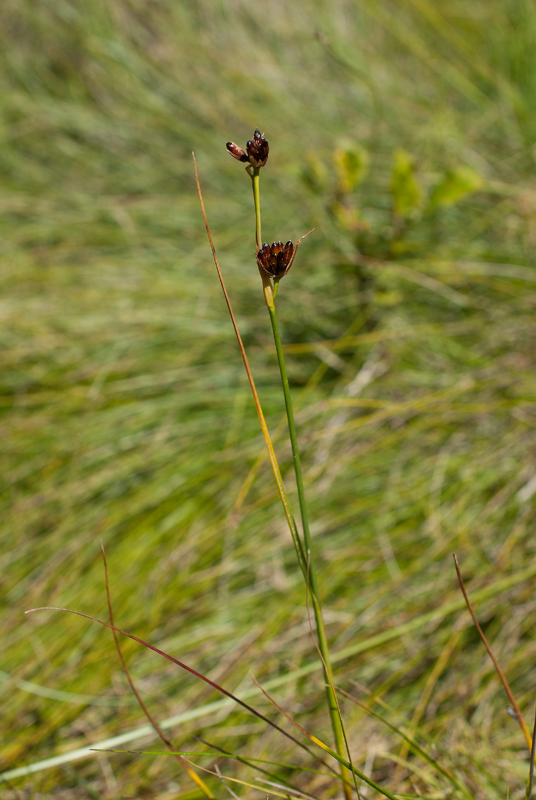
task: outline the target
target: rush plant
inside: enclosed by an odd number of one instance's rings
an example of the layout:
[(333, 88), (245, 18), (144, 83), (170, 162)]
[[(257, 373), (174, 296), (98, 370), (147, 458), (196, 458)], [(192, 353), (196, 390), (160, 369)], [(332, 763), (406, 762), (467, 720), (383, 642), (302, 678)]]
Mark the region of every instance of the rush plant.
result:
[[(295, 547), (298, 563), (304, 578), (306, 594), (313, 604), (316, 626), (315, 642), (323, 667), (326, 696), (336, 753), (328, 749), (341, 765), (342, 788), (347, 798), (351, 796), (350, 772), (354, 782), (356, 793), (360, 796), (356, 776), (365, 777), (353, 766), (333, 678), (328, 641), (324, 621), (310, 530), (309, 519), (292, 400), (276, 312), (276, 301), (280, 281), (286, 276), (294, 262), (300, 242), (313, 231), (304, 234), (295, 245), (289, 240), (285, 245), (280, 241), (261, 243), (260, 170), (268, 164), (269, 144), (257, 127), (252, 139), (248, 141), (245, 150), (233, 142), (227, 142), (227, 149), (232, 157), (247, 165), (246, 170), (251, 179), (255, 214), (255, 241), (257, 252), (256, 260), (262, 282), (263, 295), (269, 314), (278, 362), (285, 404), (301, 518), (301, 533), (298, 531), (266, 425), (245, 352), (223, 280), (206, 215), (194, 156), (196, 179), (203, 215), (215, 262), (239, 343), (261, 423), (266, 444)], [(535, 751), (536, 717), (532, 737), (515, 698), (478, 622), (466, 592), (456, 555), (454, 559), (461, 590), (469, 612), (503, 685), (527, 744), (530, 754), (529, 773), (525, 795), (526, 800), (532, 797)], [(381, 717), (384, 723), (406, 740), (406, 745), (432, 765), (437, 773), (448, 779), (458, 792), (469, 798), (474, 796), (466, 783), (431, 757), (405, 732)], [(389, 798), (392, 794), (382, 787), (379, 791)], [(346, 693), (341, 693), (355, 702), (360, 702)]]
[[(342, 758), (351, 758), (334, 687), (328, 641), (323, 616), (309, 523), (309, 519), (292, 400), (276, 313), (275, 302), (280, 282), (292, 266), (300, 243), (307, 234), (301, 237), (295, 245), (289, 240), (284, 246), (280, 241), (270, 245), (266, 242), (262, 244), (260, 196), (260, 170), (267, 164), (269, 147), (265, 138), (256, 128), (253, 139), (249, 141), (245, 152), (231, 141), (227, 143), (228, 152), (239, 161), (249, 161), (246, 170), (251, 177), (255, 212), (255, 240), (257, 251), (257, 263), (262, 282), (263, 293), (270, 319), (279, 367), (288, 424), (288, 432), (292, 450), (295, 476), (298, 494), (302, 527), (301, 536), (297, 531), (292, 512), (289, 518), (292, 538), (295, 544), (297, 557), (314, 610), (319, 651), (323, 666), (327, 704), (337, 753)], [(343, 765), (341, 772), (345, 794), (349, 798), (348, 772)]]
[[(304, 583), (303, 591), (308, 610), (312, 603), (315, 625), (309, 617), (310, 628), (323, 669), (323, 681), (334, 746), (324, 742), (295, 721), (257, 684), (273, 705), (298, 731), (294, 736), (225, 688), (162, 650), (115, 625), (109, 589), (106, 559), (103, 547), (109, 623), (82, 612), (61, 609), (100, 623), (112, 630), (118, 654), (130, 685), (147, 717), (167, 749), (166, 754), (175, 756), (208, 800), (215, 797), (213, 791), (199, 776), (190, 759), (201, 755), (236, 759), (273, 779), (268, 790), (259, 780), (248, 782), (225, 776), (194, 763), (197, 768), (225, 782), (232, 781), (248, 788), (282, 797), (298, 794), (303, 797), (311, 797), (295, 787), (285, 774), (296, 767), (291, 764), (257, 759), (228, 752), (204, 740), (200, 740), (210, 748), (208, 752), (177, 751), (152, 716), (136, 690), (119, 646), (118, 632), (139, 643), (203, 681), (302, 749), (323, 767), (321, 774), (336, 778), (347, 800), (355, 793), (360, 800), (360, 788), (365, 786), (392, 800), (402, 796), (423, 797), (418, 794), (398, 795), (376, 782), (353, 764), (338, 699), (339, 695), (361, 707), (403, 740), (403, 758), (398, 756), (398, 763), (404, 767), (409, 750), (432, 768), (436, 781), (434, 785), (443, 797), (462, 797), (471, 800), (481, 795), (465, 774), (445, 765), (429, 740), (425, 748), (421, 742), (427, 736), (415, 726), (406, 723), (398, 725), (391, 721), (394, 713), (381, 698), (373, 697), (371, 701), (384, 707), (390, 716), (384, 716), (350, 693), (336, 686), (332, 670), (329, 645), (322, 608), (321, 583), (317, 572), (291, 393), (276, 312), (276, 297), (280, 302), (279, 285), (294, 263), (300, 243), (310, 231), (295, 242), (263, 242), (261, 233), (260, 172), (268, 164), (269, 144), (258, 128), (244, 149), (232, 142), (227, 143), (228, 152), (245, 166), (252, 185), (255, 216), (254, 234), (257, 266), (261, 280), (262, 292), (269, 316), (279, 368), (302, 525), (298, 528), (275, 452), (247, 356), (220, 267), (205, 210), (195, 159), (194, 166), (200, 203), (217, 271), (241, 353), (273, 472)], [(511, 690), (478, 622), (470, 602), (456, 557), (455, 564), (464, 600), (506, 692), (530, 753), (529, 775), (525, 793), (526, 800), (530, 800), (533, 788), (536, 725), (531, 735)], [(338, 764), (336, 769), (330, 762), (319, 759), (315, 751), (301, 740), (303, 736)]]

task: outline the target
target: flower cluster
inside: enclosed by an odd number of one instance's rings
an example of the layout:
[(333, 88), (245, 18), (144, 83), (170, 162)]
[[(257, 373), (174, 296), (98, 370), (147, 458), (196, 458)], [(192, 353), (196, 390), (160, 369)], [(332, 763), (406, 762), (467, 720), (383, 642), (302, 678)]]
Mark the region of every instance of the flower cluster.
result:
[(263, 167), (267, 161), (269, 150), (269, 146), (267, 141), (257, 128), (252, 139), (247, 142), (245, 151), (233, 142), (226, 142), (227, 151), (236, 159), (242, 162), (251, 164), (255, 168)]
[(295, 251), (292, 241), (288, 241), (285, 245), (280, 241), (272, 244), (264, 243), (262, 248), (257, 252), (257, 262), (259, 267), (271, 277), (279, 280), (286, 275), (290, 268), (294, 259)]
[[(268, 159), (269, 145), (263, 134), (257, 128), (252, 139), (247, 142), (246, 151), (233, 142), (226, 142), (227, 151), (237, 160), (248, 164), (247, 170), (253, 182), (254, 194), (257, 217), (257, 241), (260, 242), (260, 228), (258, 216), (258, 187), (259, 173), (251, 171), (250, 166), (257, 170), (265, 165)], [(284, 244), (280, 241), (269, 244), (265, 242), (258, 251), (256, 258), (259, 269), (266, 275), (273, 279), (276, 283), (287, 274), (294, 260), (298, 247), (304, 236), (302, 236), (294, 246), (291, 240)], [(274, 286), (274, 297), (278, 287)]]

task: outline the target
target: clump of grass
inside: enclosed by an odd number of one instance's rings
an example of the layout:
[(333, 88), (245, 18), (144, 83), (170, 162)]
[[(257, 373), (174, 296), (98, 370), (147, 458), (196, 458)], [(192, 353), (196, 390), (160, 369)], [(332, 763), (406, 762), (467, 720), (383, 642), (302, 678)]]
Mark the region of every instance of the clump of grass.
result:
[[(310, 593), (313, 606), (319, 643), (318, 645), (323, 667), (329, 713), (338, 757), (345, 762), (347, 756), (351, 767), (351, 756), (333, 683), (329, 650), (312, 552), (312, 547), (304, 489), (302, 470), (289, 385), (275, 310), (275, 298), (281, 278), (285, 276), (292, 266), (301, 238), (294, 247), (290, 240), (284, 248), (280, 242), (269, 247), (267, 243), (262, 245), (259, 183), (261, 167), (265, 167), (268, 156), (268, 144), (257, 128), (253, 138), (247, 144), (247, 153), (233, 143), (227, 143), (228, 152), (240, 161), (249, 161), (247, 170), (251, 177), (255, 209), (255, 240), (257, 248), (257, 261), (262, 281), (264, 298), (269, 312), (279, 366), (284, 397), (302, 522), (301, 538), (298, 533), (285, 490), (280, 491), (296, 553), (298, 563)], [(252, 391), (259, 411), (259, 401), (250, 373), (248, 364), (222, 278), (205, 212), (196, 167), (196, 177), (203, 214), (217, 269), (242, 351)], [(281, 475), (269, 436), (264, 426), (262, 412), (258, 412), (277, 484), (281, 487)], [(341, 772), (344, 792), (349, 799), (349, 773), (344, 765)]]
[[(233, 143), (227, 143), (228, 150), (238, 161), (250, 161), (247, 170), (252, 180), (256, 225), (257, 263), (261, 277), (264, 297), (271, 321), (284, 396), (302, 523), (302, 534), (298, 532), (275, 452), (266, 423), (247, 357), (221, 271), (206, 214), (194, 156), (196, 182), (204, 220), (218, 275), (238, 342), (255, 404), (268, 454), (295, 548), (298, 564), (305, 580), (308, 615), (310, 597), (313, 603), (318, 641), (315, 636), (309, 615), (309, 625), (322, 665), (328, 706), (336, 751), (308, 731), (282, 708), (254, 678), (255, 683), (272, 705), (304, 735), (341, 765), (342, 790), (349, 799), (352, 795), (349, 777), (353, 779), (358, 800), (361, 796), (359, 785), (372, 787), (391, 800), (398, 800), (386, 786), (377, 783), (354, 766), (333, 678), (329, 648), (311, 548), (311, 540), (292, 402), (284, 357), (275, 311), (275, 300), (279, 282), (288, 272), (294, 260), (299, 243), (294, 247), (290, 240), (284, 247), (281, 242), (262, 245), (259, 187), (259, 174), (268, 157), (268, 144), (257, 128), (254, 138), (247, 145), (247, 153)], [(118, 642), (118, 632), (152, 650), (214, 688), (313, 756), (311, 750), (268, 718), (221, 686), (162, 650), (114, 626), (106, 558), (101, 542), (105, 569), (106, 589), (110, 622), (103, 622), (85, 613), (73, 612), (112, 629), (117, 652), (129, 683), (143, 711), (171, 754), (175, 756), (206, 797), (213, 798), (213, 793), (193, 768), (186, 756), (201, 755), (188, 751), (176, 751), (148, 710), (133, 682)], [(347, 692), (341, 691), (342, 695), (371, 713), (404, 739), (404, 756), (390, 757), (400, 766), (407, 764), (406, 758), (410, 749), (423, 759), (439, 778), (445, 778), (465, 797), (471, 800), (476, 795), (465, 780), (456, 775), (400, 728), (378, 714)], [(470, 603), (457, 560), (454, 555), (455, 566), (463, 596), (474, 623), (505, 689), (527, 742), (530, 753), (529, 777), (527, 781), (526, 800), (530, 800), (532, 794), (534, 763), (534, 739), (529, 732), (518, 704), (479, 624)], [(203, 772), (218, 777), (226, 786), (229, 781), (254, 789), (261, 789), (260, 785), (224, 776), (216, 764), (216, 772), (201, 766)], [(298, 791), (277, 772), (274, 776), (279, 783), (270, 784), (291, 793)], [(224, 753), (251, 767), (253, 762), (231, 753)], [(291, 765), (265, 761), (272, 766), (287, 768)], [(269, 793), (281, 796), (285, 795), (270, 788)], [(50, 610), (69, 610), (46, 607)]]
[[(284, 247), (282, 242), (262, 245), (259, 183), (260, 169), (266, 165), (269, 147), (264, 137), (257, 128), (253, 139), (247, 142), (247, 152), (231, 142), (226, 143), (230, 154), (239, 161), (249, 162), (247, 169), (252, 181), (255, 210), (255, 239), (257, 247), (257, 262), (262, 280), (264, 297), (270, 316), (284, 396), (302, 523), (303, 542), (299, 537), (293, 517), (288, 512), (288, 498), (285, 492), (280, 492), (295, 546), (299, 566), (304, 574), (306, 589), (310, 588), (319, 640), (316, 644), (323, 667), (328, 706), (337, 753), (321, 745), (343, 765), (343, 789), (347, 797), (351, 796), (347, 768), (351, 770), (358, 799), (360, 794), (356, 779), (357, 774), (363, 777), (353, 766), (347, 738), (333, 680), (330, 657), (311, 548), (311, 540), (293, 408), (282, 345), (275, 310), (275, 301), (280, 281), (288, 272), (293, 263), (300, 240), (295, 247), (290, 240)], [(521, 712), (508, 683), (492, 651), (471, 607), (461, 575), (457, 558), (453, 555), (461, 589), (470, 614), (508, 696), (530, 750), (530, 764), (526, 795), (529, 800), (532, 794), (534, 762), (534, 743)], [(411, 162), (398, 154), (393, 180), (394, 214), (402, 214), (418, 201), (419, 195), (412, 173)], [(194, 158), (197, 186), (205, 223), (219, 277), (243, 356), (276, 480), (280, 485), (281, 475), (259, 405), (258, 397), (219, 266), (205, 211)], [(479, 181), (471, 181), (464, 173), (465, 180), (453, 176), (447, 179), (444, 195), (451, 204), (468, 191), (479, 188)], [(359, 159), (345, 158), (340, 158), (342, 176), (347, 178), (342, 184), (344, 189), (353, 188), (361, 170)], [(451, 779), (456, 787), (467, 797), (473, 797), (468, 788), (420, 750), (416, 749), (440, 773)], [(299, 730), (318, 744), (318, 739), (305, 731), (301, 726), (285, 714)], [(432, 197), (432, 203), (442, 196), (439, 188)], [(380, 793), (393, 797), (386, 789), (376, 786)], [(303, 567), (306, 555), (307, 570)], [(408, 744), (416, 744), (406, 737)], [(285, 712), (274, 703), (281, 713)], [(343, 757), (348, 754), (348, 763)]]
[[(92, 625), (80, 642), (79, 626), (60, 616), (20, 629), (21, 612), (45, 598), (56, 605), (105, 610), (96, 540), (106, 540), (116, 612), (123, 626), (174, 652), (187, 650), (190, 662), (205, 673), (218, 672), (253, 701), (246, 663), (267, 686), (327, 737), (320, 687), (311, 682), (320, 669), (308, 628), (294, 552), (262, 452), (264, 447), (218, 289), (207, 277), (206, 244), (193, 189), (190, 151), (195, 145), (204, 176), (207, 208), (284, 477), (293, 465), (290, 450), (277, 442), (281, 411), (275, 356), (244, 230), (251, 203), (221, 149), (221, 130), (248, 132), (256, 119), (284, 144), (263, 187), (265, 227), (291, 237), (319, 223), (308, 243), (308, 281), (289, 275), (294, 307), (278, 306), (310, 509), (337, 676), (345, 691), (355, 678), (381, 700), (414, 718), (441, 751), (454, 752), (487, 797), (504, 797), (504, 784), (520, 786), (526, 775), (525, 747), (473, 629), (457, 622), (460, 599), (449, 561), (456, 550), (483, 627), (524, 713), (534, 705), (529, 670), (533, 649), (534, 381), (534, 301), (531, 48), (532, 9), (516, 1), (442, 5), (373, 2), (324, 8), (294, 4), (284, 11), (241, 5), (232, 16), (219, 4), (98, 4), (81, 1), (74, 4), (4, 3), (0, 11), (5, 45), (1, 51), (2, 422), (5, 439), (2, 477), (3, 715), (10, 732), (1, 769), (50, 764), (11, 782), (32, 794), (56, 791), (114, 793), (112, 772), (124, 793), (164, 790), (177, 774), (171, 760), (120, 756), (110, 765), (87, 754), (88, 747), (121, 734), (138, 747), (138, 731), (147, 730), (105, 634)], [(124, 654), (134, 679), (172, 735), (205, 729), (210, 738), (268, 758), (282, 754), (278, 741), (190, 681), (126, 642)], [(350, 740), (378, 779), (386, 774), (385, 751), (400, 752), (379, 723), (344, 701)], [(394, 221), (392, 192), (396, 150), (406, 151), (420, 200)], [(482, 176), (481, 188), (449, 206), (428, 207), (433, 192), (465, 164)], [(352, 191), (340, 184), (341, 154), (363, 148), (368, 163)], [(48, 759), (73, 757), (75, 773), (51, 764)], [(302, 787), (323, 788), (323, 776), (302, 777)]]

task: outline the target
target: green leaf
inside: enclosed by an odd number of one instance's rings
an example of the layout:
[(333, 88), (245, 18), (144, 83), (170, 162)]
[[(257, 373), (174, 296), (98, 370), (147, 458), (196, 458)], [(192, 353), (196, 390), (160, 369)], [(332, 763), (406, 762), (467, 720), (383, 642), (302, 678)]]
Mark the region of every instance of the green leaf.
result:
[(368, 152), (357, 143), (344, 143), (333, 152), (333, 159), (339, 183), (339, 189), (344, 193), (348, 193), (354, 190), (357, 185), (363, 180), (368, 168)]
[(313, 153), (308, 153), (302, 168), (301, 177), (307, 187), (316, 194), (323, 194), (326, 189), (328, 178), (328, 173), (325, 164)]
[(479, 190), (483, 184), (483, 180), (479, 174), (470, 167), (462, 165), (447, 173), (439, 184), (434, 189), (431, 196), (429, 208), (432, 210), (439, 207), (448, 207), (455, 204), (464, 197)]
[(403, 217), (411, 216), (420, 207), (422, 195), (422, 189), (415, 175), (415, 169), (413, 160), (410, 154), (406, 151), (402, 149), (397, 149), (394, 154), (394, 162), (391, 183), (391, 191), (393, 199), (393, 209), (396, 214)]

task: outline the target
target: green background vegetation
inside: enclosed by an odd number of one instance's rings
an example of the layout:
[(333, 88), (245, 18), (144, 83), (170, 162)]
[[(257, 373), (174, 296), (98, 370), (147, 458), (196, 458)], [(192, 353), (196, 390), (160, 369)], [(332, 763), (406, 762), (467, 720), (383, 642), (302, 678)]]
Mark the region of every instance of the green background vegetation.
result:
[[(82, 619), (47, 611), (25, 619), (23, 611), (37, 605), (61, 605), (106, 617), (100, 538), (106, 543), (117, 624), (163, 648), (239, 694), (252, 686), (250, 671), (263, 682), (294, 671), (273, 693), (311, 731), (330, 739), (319, 670), (306, 676), (294, 670), (316, 658), (307, 620), (302, 582), (268, 465), (254, 410), (208, 248), (194, 186), (191, 151), (195, 149), (213, 235), (293, 501), (297, 508), (274, 350), (255, 261), (250, 179), (225, 152), (226, 139), (243, 145), (258, 125), (272, 148), (261, 182), (264, 237), (293, 241), (314, 225), (278, 295), (278, 314), (287, 350), (328, 631), (334, 653), (355, 645), (362, 651), (336, 662), (336, 681), (347, 690), (354, 679), (383, 697), (408, 720), (413, 717), (479, 798), (523, 797), (528, 761), (523, 738), (477, 636), (463, 611), (422, 616), (460, 597), (450, 553), (457, 551), (471, 593), (489, 587), (476, 609), (529, 723), (534, 705), (535, 622), (536, 286), (535, 260), (536, 10), (530, 0), (342, 0), (283, 3), (205, 0), (3, 0), (0, 9), (1, 469), (1, 677), (3, 742), (1, 769), (15, 769), (145, 725), (118, 664), (110, 633)], [(198, 797), (175, 761), (164, 756), (101, 755), (14, 779), (6, 797)], [(357, 765), (402, 790), (441, 798), (447, 788), (421, 760), (395, 774), (401, 743), (358, 707), (342, 706)], [(308, 758), (253, 718), (228, 706), (168, 731), (177, 745), (198, 750), (192, 732), (239, 753), (308, 764)], [(134, 679), (160, 721), (219, 699), (202, 684), (129, 641), (123, 645)], [(303, 774), (296, 783), (319, 797), (335, 795), (336, 782)], [(222, 771), (248, 779), (249, 769), (221, 762)], [(395, 628), (382, 646), (366, 645), (366, 639)], [(256, 463), (255, 478), (239, 509), (235, 505)], [(152, 736), (128, 746), (160, 749)], [(254, 699), (260, 710), (275, 714), (264, 699)]]

